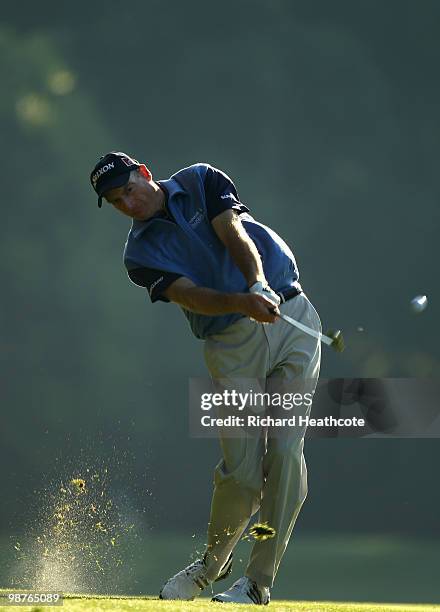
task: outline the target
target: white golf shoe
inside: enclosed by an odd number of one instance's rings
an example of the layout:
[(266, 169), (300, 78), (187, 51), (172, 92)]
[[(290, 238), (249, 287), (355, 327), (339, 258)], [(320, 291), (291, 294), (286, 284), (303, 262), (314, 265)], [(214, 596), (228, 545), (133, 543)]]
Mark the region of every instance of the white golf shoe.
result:
[[(159, 593), (159, 599), (182, 600), (193, 600), (196, 596), (200, 595), (203, 590), (213, 582), (206, 577), (206, 572), (205, 557), (197, 560), (175, 575), (166, 582)], [(232, 569), (232, 552), (228, 559), (224, 565), (219, 575), (214, 581), (215, 582), (225, 579), (230, 573)]]
[(244, 575), (234, 583), (231, 588), (224, 592), (214, 596), (211, 601), (215, 602), (248, 604), (265, 605), (269, 604), (270, 600), (270, 591), (269, 587), (259, 587), (254, 581)]

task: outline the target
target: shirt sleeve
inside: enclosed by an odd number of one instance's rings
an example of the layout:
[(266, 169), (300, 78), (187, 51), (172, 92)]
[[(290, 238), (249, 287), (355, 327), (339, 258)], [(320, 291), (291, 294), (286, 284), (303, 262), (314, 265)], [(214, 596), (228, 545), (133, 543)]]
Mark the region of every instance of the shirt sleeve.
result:
[(239, 214), (250, 211), (240, 200), (235, 186), (231, 179), (223, 172), (208, 165), (204, 180), (205, 195), (208, 218), (211, 221), (218, 215), (228, 209), (236, 210)]
[(131, 281), (138, 286), (145, 287), (147, 290), (153, 303), (157, 301), (170, 302), (162, 293), (176, 280), (183, 275), (144, 267), (142, 268), (136, 268), (128, 271), (128, 275)]

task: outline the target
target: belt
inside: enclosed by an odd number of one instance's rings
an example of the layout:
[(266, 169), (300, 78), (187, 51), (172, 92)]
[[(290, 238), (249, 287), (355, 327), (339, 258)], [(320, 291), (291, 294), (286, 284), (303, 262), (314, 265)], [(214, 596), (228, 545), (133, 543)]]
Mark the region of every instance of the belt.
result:
[(297, 282), (295, 282), (293, 286), (286, 290), (281, 292), (277, 292), (277, 294), (280, 298), (282, 303), (286, 302), (291, 299), (299, 295), (302, 291), (301, 285)]

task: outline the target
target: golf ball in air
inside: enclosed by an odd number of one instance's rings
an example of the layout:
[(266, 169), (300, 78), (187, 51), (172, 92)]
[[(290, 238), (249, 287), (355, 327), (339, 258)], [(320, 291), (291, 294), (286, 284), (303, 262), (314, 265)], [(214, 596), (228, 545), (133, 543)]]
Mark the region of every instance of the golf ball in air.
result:
[(425, 310), (428, 301), (426, 295), (418, 295), (411, 300), (411, 309), (416, 313), (420, 313)]

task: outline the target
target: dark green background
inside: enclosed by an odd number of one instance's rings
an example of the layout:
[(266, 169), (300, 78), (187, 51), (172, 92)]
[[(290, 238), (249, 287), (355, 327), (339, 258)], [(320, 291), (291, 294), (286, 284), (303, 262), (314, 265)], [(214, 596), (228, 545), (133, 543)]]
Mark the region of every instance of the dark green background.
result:
[[(26, 2), (2, 7), (0, 22), (2, 221), (0, 225), (2, 288), (2, 357), (0, 477), (2, 552), (10, 569), (13, 555), (8, 538), (27, 529), (35, 503), (35, 495), (88, 462), (112, 462), (116, 496), (123, 489), (136, 512), (146, 508), (139, 523), (157, 535), (204, 533), (208, 514), (213, 468), (220, 454), (216, 441), (190, 440), (187, 434), (187, 378), (205, 375), (201, 343), (192, 337), (183, 315), (172, 305), (151, 305), (145, 292), (129, 283), (122, 264), (122, 250), (130, 222), (106, 206), (99, 210), (87, 176), (98, 157), (110, 149), (124, 150), (149, 166), (155, 178), (165, 178), (181, 167), (203, 160), (227, 171), (255, 216), (278, 231), (292, 246), (300, 267), (302, 284), (319, 311), (325, 327), (342, 327), (349, 347), (342, 356), (323, 351), (323, 377), (438, 377), (440, 370), (438, 341), (439, 119), (440, 6), (436, 1), (316, 0), (133, 1), (128, 3), (111, 0), (101, 3)], [(300, 538), (326, 533), (428, 538), (439, 538), (438, 440), (309, 440), (307, 448), (311, 493), (295, 530)], [(409, 299), (422, 292), (431, 300), (427, 311), (418, 317), (410, 312)], [(391, 585), (387, 598), (399, 600), (403, 596)], [(439, 597), (433, 582), (424, 599)], [(413, 594), (407, 583), (406, 599)]]

